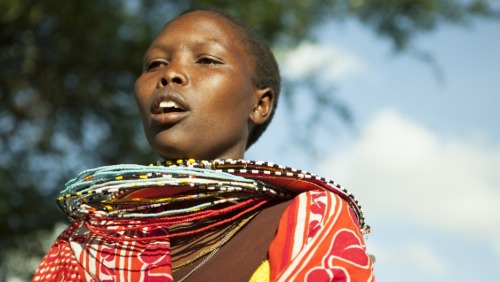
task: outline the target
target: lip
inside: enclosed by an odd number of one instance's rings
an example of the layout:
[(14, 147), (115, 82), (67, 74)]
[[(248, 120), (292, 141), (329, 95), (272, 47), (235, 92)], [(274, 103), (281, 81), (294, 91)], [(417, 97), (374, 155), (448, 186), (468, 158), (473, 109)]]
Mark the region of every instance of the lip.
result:
[[(152, 122), (161, 125), (171, 125), (177, 123), (186, 117), (189, 113), (189, 106), (183, 98), (178, 92), (168, 89), (169, 90), (164, 90), (154, 95), (152, 100), (150, 109)], [(178, 105), (181, 111), (164, 112), (160, 105), (163, 101), (171, 101)]]

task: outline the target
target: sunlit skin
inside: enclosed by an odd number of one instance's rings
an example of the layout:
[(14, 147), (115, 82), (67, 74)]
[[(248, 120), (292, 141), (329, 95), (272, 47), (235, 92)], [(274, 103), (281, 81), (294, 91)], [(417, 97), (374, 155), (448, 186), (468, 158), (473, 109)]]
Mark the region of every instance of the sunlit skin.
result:
[(233, 28), (224, 18), (208, 12), (196, 11), (178, 17), (165, 26), (151, 45), (144, 56), (143, 71), (135, 85), (135, 96), (141, 115), (147, 139), (154, 151), (164, 159), (192, 158), (196, 159), (243, 158), (250, 130), (256, 125), (264, 123), (272, 110), (273, 93), (269, 88), (255, 89), (251, 81), (251, 76), (253, 69), (253, 61)]

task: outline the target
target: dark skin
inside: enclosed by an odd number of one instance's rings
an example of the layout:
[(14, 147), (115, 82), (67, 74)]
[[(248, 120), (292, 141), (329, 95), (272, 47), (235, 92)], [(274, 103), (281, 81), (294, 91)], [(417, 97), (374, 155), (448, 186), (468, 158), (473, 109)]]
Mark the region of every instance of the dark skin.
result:
[(274, 94), (270, 88), (258, 89), (253, 86), (251, 78), (255, 62), (242, 43), (233, 27), (223, 18), (212, 13), (201, 11), (196, 11), (178, 17), (165, 26), (151, 45), (144, 56), (143, 72), (135, 83), (135, 96), (141, 115), (146, 136), (151, 146), (158, 155), (165, 159), (210, 159), (243, 158), (249, 134), (254, 126), (263, 124), (270, 116)]
[[(151, 45), (144, 56), (143, 72), (135, 83), (135, 96), (141, 115), (146, 136), (151, 146), (158, 155), (165, 159), (234, 159), (243, 158), (249, 134), (253, 128), (266, 122), (273, 109), (274, 94), (270, 87), (259, 89), (253, 86), (251, 79), (254, 69), (254, 59), (247, 50), (232, 25), (224, 18), (212, 13), (203, 11), (195, 11), (178, 17), (165, 26)], [(247, 281), (255, 270), (267, 256), (267, 249), (274, 235), (279, 218), (286, 206), (286, 202), (271, 207), (260, 213), (226, 244), (202, 267), (189, 277), (190, 281)], [(194, 262), (173, 273), (175, 280), (180, 279), (200, 262)], [(173, 266), (182, 263), (174, 258)]]

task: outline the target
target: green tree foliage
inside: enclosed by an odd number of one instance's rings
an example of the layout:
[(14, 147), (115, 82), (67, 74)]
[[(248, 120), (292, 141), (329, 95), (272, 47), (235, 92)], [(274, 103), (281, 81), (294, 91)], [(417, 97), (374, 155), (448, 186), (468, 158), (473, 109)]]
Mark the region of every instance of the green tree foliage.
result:
[[(249, 24), (273, 45), (288, 49), (309, 36), (309, 31), (326, 20), (357, 19), (377, 34), (391, 41), (396, 50), (405, 50), (416, 35), (429, 31), (444, 23), (465, 24), (475, 17), (499, 18), (499, 8), (486, 0), (457, 1), (453, 0), (309, 0), (256, 0), (248, 1), (202, 0), (180, 1), (71, 1), (0, 0), (0, 251), (0, 265), (5, 266), (12, 258), (13, 251), (36, 258), (31, 267), (27, 262), (0, 269), (0, 282), (7, 274), (29, 279), (35, 265), (46, 250), (38, 243), (40, 234), (52, 229), (56, 222), (64, 220), (64, 215), (55, 208), (54, 198), (66, 180), (85, 168), (101, 165), (127, 162), (146, 163), (155, 160), (142, 136), (142, 130), (132, 94), (134, 81), (140, 72), (142, 56), (154, 35), (168, 19), (190, 6), (209, 5), (225, 9)], [(348, 112), (326, 91), (318, 91), (317, 101), (346, 116)], [(293, 95), (294, 91), (288, 91), (284, 94)]]

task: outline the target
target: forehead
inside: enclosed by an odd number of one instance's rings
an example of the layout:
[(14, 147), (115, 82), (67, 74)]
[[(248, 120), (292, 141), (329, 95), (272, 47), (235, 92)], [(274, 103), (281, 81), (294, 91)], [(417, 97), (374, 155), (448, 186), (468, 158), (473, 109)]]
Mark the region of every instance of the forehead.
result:
[[(245, 45), (238, 35), (239, 33), (233, 23), (232, 23), (227, 19), (214, 13), (203, 11), (195, 11), (180, 16), (174, 19), (165, 25), (154, 42), (170, 39), (174, 40), (181, 44), (191, 40), (198, 44), (209, 42), (216, 43), (227, 46), (232, 46), (237, 45), (246, 51)], [(176, 37), (172, 35), (182, 35)]]

